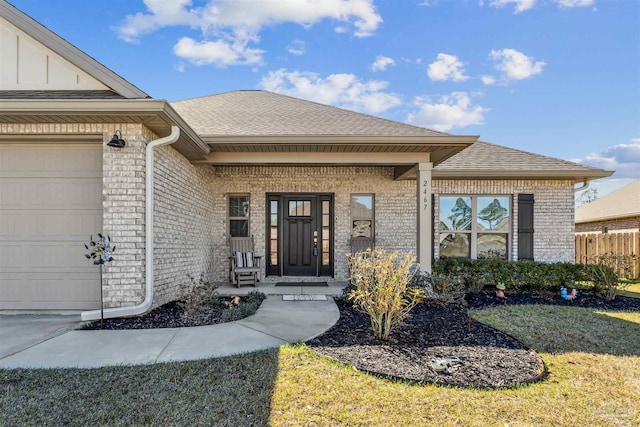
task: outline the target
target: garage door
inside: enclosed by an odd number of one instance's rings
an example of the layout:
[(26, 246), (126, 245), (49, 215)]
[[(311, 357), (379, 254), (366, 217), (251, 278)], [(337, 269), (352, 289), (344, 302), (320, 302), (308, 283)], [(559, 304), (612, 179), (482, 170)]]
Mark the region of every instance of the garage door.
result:
[(84, 256), (85, 250), (83, 243), (102, 229), (102, 144), (20, 144), (0, 143), (0, 310), (30, 310), (39, 309), (62, 310), (77, 310), (99, 308), (100, 295), (99, 268), (92, 265)]

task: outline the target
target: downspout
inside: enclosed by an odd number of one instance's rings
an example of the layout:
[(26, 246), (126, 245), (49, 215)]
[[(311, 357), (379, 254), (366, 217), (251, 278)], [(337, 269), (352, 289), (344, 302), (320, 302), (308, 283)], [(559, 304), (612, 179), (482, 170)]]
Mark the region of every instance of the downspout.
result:
[[(172, 144), (177, 141), (180, 135), (180, 130), (178, 126), (172, 126), (170, 135), (150, 142), (146, 145), (145, 178), (146, 191), (145, 216), (146, 225), (145, 234), (145, 298), (140, 304), (133, 306), (129, 306), (105, 309), (104, 312), (104, 318), (111, 318), (138, 315), (146, 312), (151, 308), (153, 300), (154, 274), (153, 276), (154, 258), (154, 230), (153, 226), (154, 216), (154, 148), (161, 146)], [(81, 313), (81, 317), (82, 321), (96, 320), (101, 318), (101, 310), (86, 311)]]
[(578, 192), (579, 191), (585, 190), (589, 187), (590, 183), (591, 182), (587, 179), (585, 180), (584, 180), (582, 185), (581, 186), (576, 188), (574, 186), (574, 193)]

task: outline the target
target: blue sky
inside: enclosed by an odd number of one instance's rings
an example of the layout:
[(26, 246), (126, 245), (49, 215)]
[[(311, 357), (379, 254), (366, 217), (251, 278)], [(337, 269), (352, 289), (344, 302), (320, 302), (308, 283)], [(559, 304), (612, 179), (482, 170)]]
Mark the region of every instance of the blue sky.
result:
[(176, 100), (240, 89), (266, 89), (456, 134), (481, 135), (481, 140), (617, 171), (613, 178), (591, 184), (601, 195), (640, 177), (640, 0), (336, 0), (170, 0), (12, 0), (10, 2), (156, 98)]

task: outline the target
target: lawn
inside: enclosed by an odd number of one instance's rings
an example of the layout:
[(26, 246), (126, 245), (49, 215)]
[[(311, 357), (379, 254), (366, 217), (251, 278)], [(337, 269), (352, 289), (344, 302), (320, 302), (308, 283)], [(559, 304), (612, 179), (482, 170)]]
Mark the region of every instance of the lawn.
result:
[(112, 425), (151, 424), (168, 425), (267, 425), (282, 426), (305, 425), (380, 425), (384, 426), (411, 425), (637, 425), (640, 421), (640, 312), (608, 312), (582, 308), (538, 305), (498, 307), (471, 313), (475, 318), (507, 332), (541, 353), (549, 371), (548, 377), (542, 382), (514, 389), (496, 390), (462, 389), (415, 385), (373, 377), (317, 355), (303, 345), (290, 345), (280, 349), (221, 359), (138, 367), (124, 367), (87, 370), (0, 370), (0, 425), (54, 425), (69, 424)]
[(627, 280), (627, 285), (624, 289), (619, 291), (618, 294), (623, 296), (627, 296), (631, 297), (640, 298), (640, 278), (635, 279), (631, 279)]

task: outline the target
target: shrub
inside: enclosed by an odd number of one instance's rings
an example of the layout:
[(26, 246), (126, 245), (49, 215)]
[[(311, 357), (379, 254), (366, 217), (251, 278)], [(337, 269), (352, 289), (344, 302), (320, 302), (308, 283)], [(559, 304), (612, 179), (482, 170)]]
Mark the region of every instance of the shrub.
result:
[(225, 308), (221, 314), (221, 320), (224, 322), (236, 321), (247, 317), (254, 314), (266, 297), (264, 293), (254, 290), (249, 293), (246, 297), (242, 298), (239, 305)]
[(457, 277), (453, 276), (439, 275), (425, 275), (430, 286), (432, 292), (427, 294), (430, 298), (443, 303), (457, 303), (464, 302), (464, 286)]
[(410, 253), (406, 253), (401, 259), (398, 252), (387, 252), (381, 249), (369, 250), (353, 255), (348, 255), (348, 261), (351, 273), (351, 283), (355, 288), (348, 293), (348, 300), (353, 303), (354, 308), (365, 313), (369, 316), (373, 333), (376, 338), (386, 340), (394, 328), (400, 325), (410, 310), (424, 298), (424, 291), (419, 288), (407, 286), (413, 275), (412, 271), (416, 260)]
[(584, 280), (584, 267), (571, 263), (557, 263), (553, 264), (533, 261), (511, 261), (487, 259), (472, 260), (468, 259), (444, 259), (435, 261), (433, 268), (434, 274), (444, 275), (451, 280), (457, 280), (464, 285), (465, 289), (471, 292), (479, 292), (484, 286), (503, 283), (511, 290), (529, 290), (547, 292), (556, 292), (561, 286), (572, 287), (576, 281)]
[(190, 282), (183, 285), (183, 295), (182, 303), (184, 311), (183, 315), (187, 317), (193, 317), (199, 314), (202, 305), (218, 301), (218, 294), (217, 289), (220, 285), (214, 285), (204, 278), (204, 273), (201, 273), (197, 281), (193, 276), (189, 275)]
[(612, 253), (608, 253), (593, 257), (590, 260), (591, 264), (586, 265), (586, 279), (592, 282), (595, 290), (602, 292), (606, 300), (614, 300), (618, 290), (625, 288), (628, 284), (620, 281), (619, 279), (628, 277), (632, 272), (635, 255), (619, 255)]

